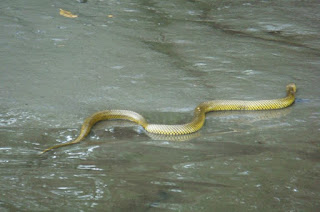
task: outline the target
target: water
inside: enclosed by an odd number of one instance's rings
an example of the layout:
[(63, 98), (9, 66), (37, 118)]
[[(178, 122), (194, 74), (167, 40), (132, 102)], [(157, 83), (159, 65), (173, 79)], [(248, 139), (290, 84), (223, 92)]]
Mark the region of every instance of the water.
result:
[[(319, 95), (320, 35), (319, 1), (196, 1), (90, 0), (86, 3), (67, 1), (31, 0), (27, 1), (2, 0), (0, 6), (0, 167), (0, 211), (50, 211), (59, 209), (63, 211), (293, 211), (317, 211), (320, 205), (319, 163), (320, 101)], [(71, 140), (77, 136), (83, 119), (96, 111), (108, 109), (128, 109), (141, 113), (151, 122), (173, 124), (187, 122), (191, 117), (191, 111), (200, 102), (213, 99), (242, 99), (247, 100), (279, 98), (285, 96), (285, 84), (293, 81), (298, 85), (297, 102), (291, 107), (283, 110), (262, 112), (229, 112), (208, 114), (204, 128), (190, 140), (179, 142), (164, 138), (149, 137), (139, 126), (121, 121), (102, 122), (95, 127), (89, 137), (80, 144), (58, 149), (39, 158), (38, 153), (47, 147)], [(78, 18), (71, 19), (59, 15), (59, 8), (78, 14)]]

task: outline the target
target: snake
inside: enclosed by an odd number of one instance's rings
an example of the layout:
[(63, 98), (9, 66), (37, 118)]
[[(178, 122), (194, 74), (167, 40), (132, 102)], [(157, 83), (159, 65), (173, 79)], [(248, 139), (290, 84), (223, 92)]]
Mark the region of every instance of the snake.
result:
[(191, 134), (201, 129), (205, 122), (206, 113), (216, 111), (252, 110), (270, 110), (286, 108), (294, 103), (297, 89), (295, 83), (289, 83), (286, 87), (286, 95), (284, 98), (265, 100), (213, 100), (200, 103), (194, 110), (194, 114), (192, 120), (188, 123), (177, 125), (153, 124), (149, 124), (143, 116), (133, 111), (127, 110), (106, 110), (94, 113), (84, 120), (79, 134), (77, 138), (69, 142), (53, 146), (43, 150), (41, 154), (57, 148), (78, 143), (84, 139), (90, 132), (92, 127), (98, 122), (108, 120), (118, 119), (131, 121), (143, 127), (146, 132), (154, 134), (171, 135), (170, 136)]

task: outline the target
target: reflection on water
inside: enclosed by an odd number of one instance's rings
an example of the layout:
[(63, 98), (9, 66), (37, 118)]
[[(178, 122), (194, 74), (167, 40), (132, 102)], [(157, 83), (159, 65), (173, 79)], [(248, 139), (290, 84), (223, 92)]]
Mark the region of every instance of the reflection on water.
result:
[[(315, 211), (319, 206), (319, 132), (320, 128), (319, 95), (319, 4), (311, 1), (257, 1), (133, 1), (129, 0), (95, 1), (41, 1), (31, 0), (26, 3), (14, 0), (2, 2), (0, 9), (0, 41), (2, 49), (0, 53), (0, 171), (0, 211), (48, 211), (59, 209), (63, 211), (171, 211), (247, 211), (252, 210), (279, 211)], [(283, 110), (250, 112), (220, 112), (208, 114), (205, 125), (199, 133), (177, 138), (149, 135), (140, 127), (124, 121), (99, 122), (87, 138), (79, 144), (58, 149), (41, 156), (37, 154), (46, 147), (71, 140), (77, 136), (83, 119), (94, 112), (107, 109), (128, 109), (141, 113), (151, 123), (182, 124), (192, 119), (192, 111), (198, 103), (213, 99), (240, 99), (247, 100), (280, 98), (285, 95), (285, 84), (293, 81), (298, 85), (297, 102), (291, 107)], [(59, 15), (59, 8), (78, 14), (78, 18), (70, 19)]]

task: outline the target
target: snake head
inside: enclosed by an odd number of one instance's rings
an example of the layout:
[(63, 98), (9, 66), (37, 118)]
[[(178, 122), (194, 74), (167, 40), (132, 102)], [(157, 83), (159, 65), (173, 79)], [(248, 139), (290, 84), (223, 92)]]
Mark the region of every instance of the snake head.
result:
[(290, 93), (295, 94), (297, 89), (295, 83), (290, 83), (286, 86), (286, 90), (288, 94)]

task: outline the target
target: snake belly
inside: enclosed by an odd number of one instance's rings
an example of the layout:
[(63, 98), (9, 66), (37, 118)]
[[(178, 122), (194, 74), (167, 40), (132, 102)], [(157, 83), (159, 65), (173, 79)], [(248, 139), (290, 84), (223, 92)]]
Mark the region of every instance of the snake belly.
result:
[(209, 112), (216, 111), (239, 110), (269, 110), (285, 108), (293, 104), (295, 100), (296, 86), (294, 83), (289, 83), (286, 87), (287, 94), (285, 98), (266, 100), (256, 100), (252, 101), (234, 100), (214, 100), (201, 103), (195, 108), (193, 119), (189, 123), (177, 125), (149, 124), (142, 115), (130, 110), (108, 110), (97, 112), (85, 119), (80, 131), (79, 136), (73, 141), (53, 146), (46, 149), (41, 153), (43, 153), (60, 147), (78, 143), (86, 137), (90, 133), (91, 129), (97, 122), (106, 120), (119, 119), (128, 120), (136, 123), (144, 128), (147, 132), (156, 134), (171, 135), (181, 135), (193, 133), (201, 129), (205, 121), (205, 114)]

